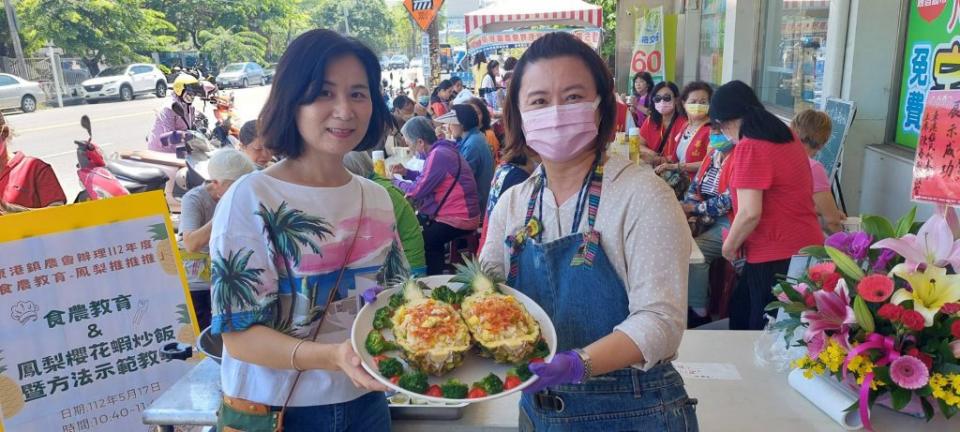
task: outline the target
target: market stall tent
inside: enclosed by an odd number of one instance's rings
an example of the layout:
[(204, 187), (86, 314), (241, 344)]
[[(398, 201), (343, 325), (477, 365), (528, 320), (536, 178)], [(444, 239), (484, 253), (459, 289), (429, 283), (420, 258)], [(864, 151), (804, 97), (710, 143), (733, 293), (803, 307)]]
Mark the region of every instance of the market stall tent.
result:
[(513, 0), (511, 1), (501, 1), (491, 6), (465, 14), (465, 27), (468, 35), (475, 31), (491, 33), (519, 27), (528, 27), (538, 25), (551, 25), (601, 28), (603, 23), (602, 7), (577, 0)]

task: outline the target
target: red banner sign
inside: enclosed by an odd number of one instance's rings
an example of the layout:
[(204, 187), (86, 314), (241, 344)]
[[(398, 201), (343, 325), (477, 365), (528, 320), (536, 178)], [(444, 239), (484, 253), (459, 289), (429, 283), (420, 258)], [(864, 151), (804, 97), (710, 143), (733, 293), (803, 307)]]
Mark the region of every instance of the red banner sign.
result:
[(930, 91), (927, 99), (920, 131), (914, 169), (913, 200), (928, 201), (955, 205), (960, 204), (960, 90)]

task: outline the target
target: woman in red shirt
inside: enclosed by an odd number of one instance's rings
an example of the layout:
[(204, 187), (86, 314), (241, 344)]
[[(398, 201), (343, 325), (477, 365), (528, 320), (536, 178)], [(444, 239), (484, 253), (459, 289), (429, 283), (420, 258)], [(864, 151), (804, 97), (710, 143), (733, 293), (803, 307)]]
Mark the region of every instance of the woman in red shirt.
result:
[(709, 111), (711, 119), (719, 124), (721, 131), (736, 144), (733, 153), (730, 186), (733, 190), (733, 222), (722, 248), (722, 255), (732, 263), (745, 255), (746, 261), (740, 280), (732, 295), (729, 308), (731, 329), (761, 330), (766, 322), (763, 308), (774, 299), (771, 289), (777, 281), (776, 274), (787, 274), (791, 257), (804, 247), (823, 243), (824, 237), (819, 227), (812, 197), (812, 177), (804, 147), (784, 123), (765, 109), (752, 89), (742, 81), (732, 81), (720, 87), (712, 99)]
[(36, 158), (26, 156), (20, 152), (10, 154), (7, 147), (11, 139), (12, 131), (1, 114), (0, 116), (0, 206), (0, 215), (4, 211), (21, 211), (65, 204), (66, 198), (61, 186), (52, 168), (46, 163)]
[(681, 111), (686, 121), (681, 124), (676, 125), (673, 131), (673, 138), (669, 140), (670, 146), (664, 150), (663, 155), (668, 161), (656, 167), (656, 173), (660, 174), (664, 171), (683, 171), (692, 176), (699, 170), (708, 150), (711, 128), (708, 114), (709, 106), (713, 93), (713, 89), (708, 83), (701, 81), (695, 81), (686, 85), (682, 90), (680, 99), (683, 105)]
[(667, 162), (667, 158), (663, 157), (666, 150), (675, 146), (673, 132), (678, 130), (687, 122), (680, 107), (679, 88), (672, 82), (665, 81), (655, 85), (651, 93), (654, 108), (640, 128), (640, 150), (643, 160), (655, 167)]

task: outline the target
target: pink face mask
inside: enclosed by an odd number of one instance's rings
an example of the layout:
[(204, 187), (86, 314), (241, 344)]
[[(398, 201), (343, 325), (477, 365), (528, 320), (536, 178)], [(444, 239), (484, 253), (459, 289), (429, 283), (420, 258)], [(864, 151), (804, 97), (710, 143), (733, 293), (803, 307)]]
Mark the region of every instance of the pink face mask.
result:
[(560, 163), (572, 160), (593, 143), (599, 133), (595, 118), (596, 110), (602, 98), (598, 97), (595, 101), (564, 105), (557, 105), (521, 113), (523, 127), (526, 143), (545, 160)]

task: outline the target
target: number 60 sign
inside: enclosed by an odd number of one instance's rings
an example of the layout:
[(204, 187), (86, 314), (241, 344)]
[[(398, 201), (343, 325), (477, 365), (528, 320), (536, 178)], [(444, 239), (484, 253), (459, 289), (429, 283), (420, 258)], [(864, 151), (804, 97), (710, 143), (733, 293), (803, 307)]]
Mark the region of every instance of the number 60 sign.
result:
[(654, 76), (662, 73), (663, 64), (662, 53), (658, 50), (653, 50), (648, 53), (648, 52), (642, 49), (637, 49), (634, 54), (631, 63), (632, 72), (635, 73), (647, 72)]

